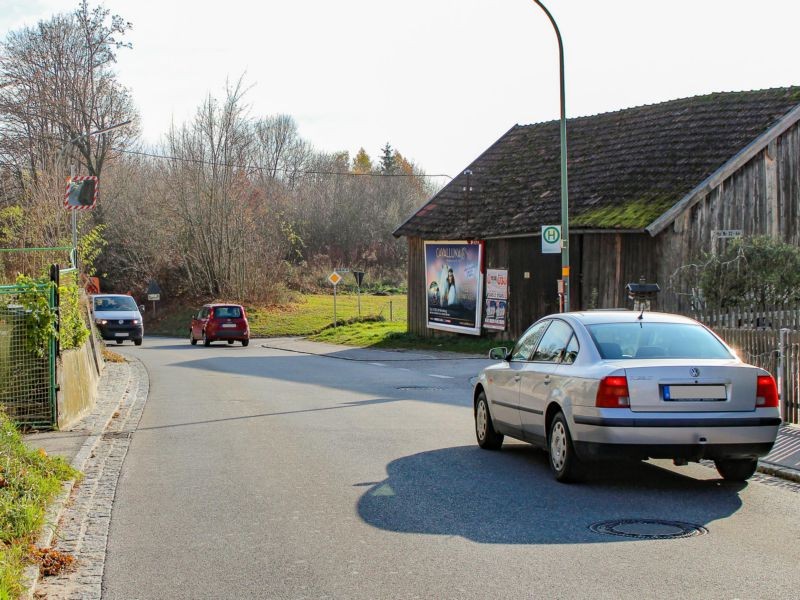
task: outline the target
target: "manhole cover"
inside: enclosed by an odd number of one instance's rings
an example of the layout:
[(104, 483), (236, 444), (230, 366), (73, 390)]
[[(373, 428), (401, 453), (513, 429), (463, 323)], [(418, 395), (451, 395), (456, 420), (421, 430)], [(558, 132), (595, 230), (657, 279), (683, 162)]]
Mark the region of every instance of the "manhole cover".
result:
[(103, 440), (124, 439), (128, 439), (132, 436), (132, 432), (126, 431), (121, 431), (117, 432), (109, 432), (103, 433), (101, 437)]
[(441, 387), (423, 386), (402, 386), (395, 389), (405, 391), (417, 391), (421, 390), (430, 391), (440, 391), (446, 388)]
[(707, 534), (707, 528), (699, 525), (674, 521), (647, 519), (619, 519), (592, 524), (589, 528), (592, 532), (641, 539), (670, 539), (685, 538)]

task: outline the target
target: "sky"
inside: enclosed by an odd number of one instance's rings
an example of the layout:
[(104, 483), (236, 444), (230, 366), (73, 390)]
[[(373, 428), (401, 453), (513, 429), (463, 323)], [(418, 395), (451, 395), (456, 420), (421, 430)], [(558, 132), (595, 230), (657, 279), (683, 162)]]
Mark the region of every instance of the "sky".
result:
[[(251, 117), (285, 113), (295, 117), (301, 136), (321, 152), (348, 151), (352, 157), (362, 147), (376, 160), (386, 142), (428, 173), (455, 176), (514, 125), (559, 119), (558, 56), (555, 34), (543, 11), (531, 0), (405, 0), (399, 3), (376, 0), (225, 0), (105, 0), (104, 6), (133, 24), (126, 38), (134, 48), (120, 50), (117, 70), (121, 81), (130, 88), (141, 115), (144, 143), (156, 144), (172, 123), (189, 121), (207, 95), (223, 96), (226, 83), (244, 77)], [(739, 91), (800, 84), (796, 28), (800, 18), (800, 3), (795, 0), (544, 0), (560, 27), (565, 48), (566, 116), (583, 116), (717, 91)], [(0, 0), (0, 35), (77, 8), (77, 0)]]

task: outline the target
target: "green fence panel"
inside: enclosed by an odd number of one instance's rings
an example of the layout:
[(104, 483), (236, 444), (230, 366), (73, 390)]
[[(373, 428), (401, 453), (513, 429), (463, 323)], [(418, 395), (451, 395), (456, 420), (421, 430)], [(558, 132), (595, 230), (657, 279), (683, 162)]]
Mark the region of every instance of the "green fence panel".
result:
[[(21, 288), (14, 286), (0, 286), (0, 402), (12, 420), (23, 426), (33, 428), (52, 428), (57, 422), (55, 395), (55, 339), (51, 336), (45, 347), (35, 347), (28, 333), (30, 314), (19, 300)], [(54, 308), (55, 298), (54, 286), (43, 282), (40, 289), (47, 292), (50, 308)]]

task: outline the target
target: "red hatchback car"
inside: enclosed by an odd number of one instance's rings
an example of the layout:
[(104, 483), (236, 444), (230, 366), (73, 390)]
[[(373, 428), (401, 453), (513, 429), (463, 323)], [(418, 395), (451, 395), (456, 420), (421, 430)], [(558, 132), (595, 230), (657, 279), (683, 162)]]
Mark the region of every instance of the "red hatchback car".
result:
[(227, 341), (230, 345), (239, 340), (246, 347), (249, 343), (249, 325), (244, 308), (240, 305), (228, 304), (207, 304), (202, 307), (192, 319), (190, 330), (190, 343), (195, 346), (200, 338), (207, 347), (212, 341)]

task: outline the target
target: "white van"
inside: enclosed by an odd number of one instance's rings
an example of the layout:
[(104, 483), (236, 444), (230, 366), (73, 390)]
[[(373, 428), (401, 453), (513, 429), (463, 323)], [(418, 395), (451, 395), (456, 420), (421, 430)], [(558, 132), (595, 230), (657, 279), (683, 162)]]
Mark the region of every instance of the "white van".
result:
[(141, 314), (144, 310), (144, 306), (137, 306), (134, 299), (130, 295), (108, 294), (91, 295), (92, 317), (101, 335), (104, 340), (114, 340), (120, 345), (126, 340), (132, 340), (136, 346), (142, 345), (143, 335), (143, 319)]

